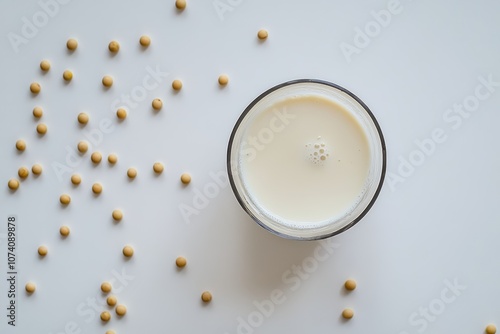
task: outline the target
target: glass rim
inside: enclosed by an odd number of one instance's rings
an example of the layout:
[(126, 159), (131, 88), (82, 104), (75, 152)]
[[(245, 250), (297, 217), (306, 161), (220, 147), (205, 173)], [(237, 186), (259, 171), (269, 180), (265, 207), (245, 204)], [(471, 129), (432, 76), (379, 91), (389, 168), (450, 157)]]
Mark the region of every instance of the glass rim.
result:
[[(244, 110), (236, 122), (231, 133), (228, 144), (226, 160), (226, 164), (229, 181), (233, 192), (239, 204), (250, 217), (260, 226), (270, 232), (285, 239), (302, 240), (319, 240), (328, 238), (339, 234), (349, 229), (358, 223), (368, 212), (372, 207), (380, 193), (385, 179), (387, 163), (387, 157), (385, 140), (380, 126), (376, 118), (367, 105), (353, 93), (341, 86), (325, 80), (317, 79), (296, 79), (273, 86), (262, 93), (251, 102)], [(231, 161), (233, 144), (236, 134), (241, 124), (256, 104), (270, 94), (282, 88), (293, 85), (303, 83), (309, 83), (329, 86), (346, 94), (360, 104), (371, 120), (377, 131), (376, 133), (380, 141), (382, 157), (382, 163), (380, 176), (380, 180), (374, 193), (368, 204), (362, 212), (346, 225), (332, 232), (316, 236), (307, 237), (303, 237), (286, 234), (275, 230), (263, 222), (252, 213), (247, 206), (238, 188), (235, 183)]]

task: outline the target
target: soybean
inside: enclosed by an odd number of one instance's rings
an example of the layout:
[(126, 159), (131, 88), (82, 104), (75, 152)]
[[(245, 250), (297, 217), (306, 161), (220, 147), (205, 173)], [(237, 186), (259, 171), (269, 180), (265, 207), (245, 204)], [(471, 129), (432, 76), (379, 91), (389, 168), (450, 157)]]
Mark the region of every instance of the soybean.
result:
[(162, 100), (158, 98), (157, 98), (152, 101), (152, 105), (153, 109), (158, 111), (159, 110), (162, 108), (163, 104)]
[(68, 226), (61, 226), (59, 230), (59, 231), (61, 235), (61, 236), (66, 237), (70, 234), (70, 230)]
[(80, 175), (78, 174), (74, 174), (71, 176), (71, 180), (72, 184), (77, 185), (79, 185), (80, 184), (82, 180)]
[(355, 289), (357, 285), (355, 281), (351, 279), (348, 279), (344, 284), (345, 289), (351, 291)]
[(24, 140), (20, 139), (16, 141), (16, 149), (19, 151), (24, 151), (26, 148), (26, 142)]
[(60, 203), (64, 205), (66, 205), (70, 204), (71, 200), (71, 197), (69, 195), (65, 194), (64, 194), (60, 196)]
[(123, 248), (123, 250), (122, 251), (124, 256), (129, 258), (133, 256), (134, 252), (134, 250), (131, 246), (127, 245)]
[(220, 75), (218, 79), (219, 85), (223, 86), (227, 85), (229, 81), (229, 77), (225, 74), (221, 74), (223, 75)]
[(78, 122), (83, 125), (87, 124), (89, 120), (89, 118), (88, 114), (81, 112), (83, 113), (79, 113), (77, 117)]
[(163, 164), (159, 162), (155, 162), (157, 163), (154, 163), (153, 167), (153, 171), (158, 174), (161, 174), (163, 172), (164, 168)]
[(33, 82), (32, 84), (31, 82), (30, 89), (31, 93), (36, 94), (38, 94), (41, 90), (41, 85), (39, 83), (35, 82)]
[(116, 209), (115, 210), (114, 209), (112, 213), (112, 217), (115, 221), (119, 221), (122, 220), (123, 216), (123, 214), (121, 210), (117, 209)]
[(39, 246), (38, 250), (38, 254), (41, 256), (46, 256), (48, 252), (48, 248), (47, 247), (42, 245), (43, 246)]
[(112, 285), (108, 282), (103, 282), (101, 285), (101, 290), (102, 292), (107, 293), (111, 292), (112, 288)]
[(36, 289), (36, 285), (34, 283), (30, 282), (28, 282), (25, 287), (26, 292), (28, 292), (30, 294), (34, 293)]
[(27, 168), (23, 166), (24, 167), (20, 167), (18, 171), (18, 175), (21, 179), (25, 179), (26, 178), (29, 176), (29, 172), (28, 168)]
[(102, 185), (99, 183), (94, 183), (92, 187), (92, 189), (93, 193), (97, 195), (101, 193), (103, 189)]
[(79, 152), (83, 154), (87, 152), (88, 150), (88, 143), (85, 141), (81, 141), (77, 144), (77, 148)]
[(101, 321), (102, 320), (104, 322), (108, 322), (111, 318), (111, 316), (109, 312), (107, 311), (105, 311), (100, 314)]
[(113, 85), (113, 78), (111, 76), (107, 75), (102, 78), (102, 83), (105, 87), (109, 88), (110, 87)]
[(51, 66), (50, 62), (47, 60), (42, 60), (40, 64), (40, 69), (45, 72), (49, 71)]
[(177, 256), (176, 262), (176, 266), (180, 268), (182, 268), (186, 266), (187, 262), (187, 261), (184, 257), (180, 256), (178, 258)]
[(186, 0), (176, 0), (175, 5), (178, 10), (183, 10), (185, 9), (187, 4)]
[(19, 187), (19, 181), (16, 179), (11, 179), (8, 181), (8, 185), (9, 189), (13, 190), (17, 190)]
[(116, 163), (118, 159), (116, 154), (109, 154), (108, 157), (108, 161), (110, 164), (114, 164)]
[(210, 302), (212, 299), (212, 294), (208, 291), (204, 291), (201, 296), (202, 301), (206, 303)]
[(43, 109), (40, 107), (35, 107), (33, 110), (33, 116), (36, 118), (41, 118), (43, 115)]
[(102, 156), (100, 152), (93, 152), (91, 156), (91, 161), (96, 164), (100, 163), (102, 159)]
[(191, 175), (187, 173), (183, 173), (180, 178), (182, 183), (185, 184), (189, 184), (191, 181)]
[(40, 175), (42, 172), (42, 166), (39, 164), (34, 164), (32, 167), (32, 173), (35, 175)]
[(37, 125), (36, 129), (37, 133), (41, 135), (45, 135), (46, 134), (48, 129), (46, 125), (47, 124), (41, 123)]
[(64, 80), (69, 82), (70, 81), (71, 81), (73, 77), (73, 73), (69, 70), (65, 70), (63, 73), (63, 78)]
[(78, 48), (78, 43), (76, 39), (71, 38), (71, 39), (68, 40), (66, 44), (68, 50), (72, 51), (76, 50), (77, 46)]
[(127, 171), (127, 176), (132, 179), (134, 179), (137, 175), (137, 170), (134, 168), (129, 168)]
[(264, 40), (268, 38), (268, 34), (269, 35), (267, 30), (263, 29), (259, 30), (257, 35), (260, 40)]
[(124, 316), (126, 314), (127, 310), (126, 306), (124, 305), (120, 305), (116, 306), (116, 307), (115, 311), (118, 316)]
[(342, 317), (346, 319), (350, 319), (353, 318), (354, 314), (353, 310), (349, 308), (347, 308), (342, 311)]
[(149, 37), (150, 36), (144, 35), (140, 37), (140, 41), (139, 41), (141, 46), (146, 47), (148, 47), (151, 43), (151, 38)]
[(123, 108), (119, 108), (116, 113), (118, 119), (123, 120), (127, 117), (127, 111)]
[(113, 53), (117, 53), (118, 52), (120, 48), (120, 44), (116, 41), (114, 40), (110, 42), (108, 46), (109, 51)]

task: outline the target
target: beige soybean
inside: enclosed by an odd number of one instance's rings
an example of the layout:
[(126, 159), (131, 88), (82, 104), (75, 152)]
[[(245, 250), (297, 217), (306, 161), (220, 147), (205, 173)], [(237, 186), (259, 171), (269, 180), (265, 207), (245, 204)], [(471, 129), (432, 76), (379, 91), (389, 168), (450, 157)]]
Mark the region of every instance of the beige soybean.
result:
[(30, 282), (28, 282), (25, 286), (25, 288), (26, 292), (30, 294), (34, 293), (36, 289), (36, 285), (34, 283)]
[(101, 184), (99, 183), (94, 183), (92, 186), (92, 192), (97, 195), (102, 193), (103, 188)]
[(46, 124), (42, 123), (41, 123), (37, 125), (36, 129), (37, 133), (41, 135), (45, 135), (46, 134), (48, 129)]
[(176, 266), (180, 268), (182, 268), (186, 266), (187, 262), (186, 258), (185, 258), (181, 256), (179, 256), (179, 258), (178, 256), (176, 260), (175, 263), (176, 261)]
[(357, 285), (356, 283), (357, 282), (351, 279), (348, 279), (344, 284), (345, 289), (351, 291), (355, 289)]
[(71, 38), (71, 39), (68, 40), (66, 44), (68, 50), (73, 51), (77, 49), (78, 45), (78, 43), (76, 39)]
[(65, 70), (63, 73), (63, 79), (66, 81), (71, 81), (73, 79), (73, 75), (72, 71), (68, 70)]
[(119, 51), (120, 47), (120, 45), (118, 41), (113, 40), (113, 41), (110, 42), (108, 46), (109, 51), (113, 53), (117, 53)]
[(225, 74), (221, 74), (223, 75), (220, 75), (218, 79), (219, 85), (223, 86), (227, 85), (229, 81), (229, 77)]
[(160, 110), (162, 108), (163, 104), (162, 100), (158, 98), (157, 98), (152, 101), (152, 106), (154, 110)]
[(268, 31), (264, 29), (260, 29), (262, 30), (259, 30), (257, 35), (260, 40), (264, 40), (268, 38)]
[(102, 159), (102, 156), (100, 152), (93, 152), (91, 156), (91, 161), (96, 164), (100, 163)]
[(126, 314), (127, 310), (126, 306), (124, 305), (117, 305), (115, 311), (118, 316), (124, 316)]
[(129, 168), (127, 171), (127, 176), (132, 179), (134, 179), (137, 175), (137, 170), (134, 168)]
[(353, 310), (349, 308), (347, 308), (342, 311), (342, 317), (346, 319), (350, 319), (353, 318), (354, 314)]
[(38, 254), (41, 256), (46, 256), (48, 252), (48, 248), (47, 247), (43, 245), (38, 247)]
[(28, 177), (29, 175), (29, 170), (28, 168), (23, 166), (18, 169), (18, 176), (22, 179), (24, 179)]
[(37, 106), (33, 110), (33, 116), (36, 118), (41, 118), (43, 115), (43, 110), (42, 108)]
[(20, 184), (18, 180), (16, 179), (10, 179), (8, 182), (8, 188), (12, 190), (16, 190), (18, 189)]
[(70, 204), (71, 200), (71, 197), (69, 195), (65, 194), (64, 194), (60, 196), (60, 203), (64, 205), (66, 205)]
[(148, 47), (151, 43), (151, 38), (149, 36), (145, 35), (141, 36), (139, 41), (141, 46), (146, 47)]
[(41, 85), (39, 83), (35, 82), (33, 82), (32, 84), (31, 82), (30, 89), (31, 93), (36, 94), (38, 94), (41, 90)]
[(107, 311), (103, 311), (100, 315), (100, 319), (104, 322), (108, 322), (111, 318), (111, 314)]
[(181, 80), (175, 79), (172, 83), (172, 88), (177, 91), (181, 90), (183, 85)]
[(189, 184), (191, 181), (191, 175), (187, 173), (183, 173), (180, 178), (182, 183), (185, 184)]
[(103, 86), (108, 87), (108, 88), (112, 86), (113, 84), (113, 78), (111, 76), (107, 75), (102, 78), (102, 82)]
[(80, 175), (78, 174), (74, 174), (71, 176), (71, 180), (72, 184), (77, 185), (79, 185), (80, 184), (82, 180)]
[(107, 334), (116, 334), (116, 332), (112, 330), (108, 330), (104, 333)]
[(85, 141), (81, 141), (77, 144), (77, 148), (79, 152), (83, 154), (87, 152), (88, 150), (88, 143)]
[(43, 169), (41, 165), (39, 164), (34, 164), (31, 169), (33, 174), (35, 175), (39, 175), (41, 174)]
[(16, 141), (16, 149), (19, 151), (24, 151), (26, 148), (26, 142), (24, 140), (20, 139)]
[(164, 171), (164, 167), (162, 163), (158, 162), (154, 163), (153, 167), (153, 171), (158, 174), (160, 174)]
[(117, 118), (121, 120), (124, 120), (127, 116), (127, 111), (123, 108), (119, 108), (116, 112)]
[(494, 324), (490, 324), (486, 327), (485, 332), (488, 334), (496, 334), (497, 330), (495, 325)]
[(111, 292), (112, 288), (112, 285), (108, 282), (103, 282), (101, 285), (101, 290), (102, 292), (107, 293)]
[(115, 164), (117, 162), (118, 158), (116, 154), (109, 154), (108, 157), (108, 162), (111, 164)]
[(83, 112), (81, 113), (79, 113), (77, 117), (78, 122), (83, 125), (87, 124), (89, 120), (89, 118), (88, 114), (87, 114)]
[(204, 291), (201, 296), (202, 301), (206, 303), (210, 302), (212, 299), (212, 294), (208, 291)]
[(123, 248), (122, 252), (125, 257), (132, 257), (134, 253), (134, 249), (131, 246), (127, 245)]
[(187, 4), (186, 0), (176, 0), (175, 4), (176, 8), (180, 10), (184, 10), (185, 9)]
[(50, 62), (47, 60), (42, 60), (40, 63), (40, 69), (45, 72), (49, 71), (51, 66)]
[(121, 210), (117, 209), (116, 209), (115, 210), (114, 209), (112, 213), (112, 217), (115, 221), (119, 221), (122, 220), (123, 216), (123, 214)]
[(113, 307), (114, 306), (117, 304), (117, 298), (114, 296), (109, 296), (108, 298), (107, 296), (106, 302), (108, 305)]
[(66, 237), (70, 234), (70, 228), (67, 226), (61, 226), (59, 230), (61, 236)]

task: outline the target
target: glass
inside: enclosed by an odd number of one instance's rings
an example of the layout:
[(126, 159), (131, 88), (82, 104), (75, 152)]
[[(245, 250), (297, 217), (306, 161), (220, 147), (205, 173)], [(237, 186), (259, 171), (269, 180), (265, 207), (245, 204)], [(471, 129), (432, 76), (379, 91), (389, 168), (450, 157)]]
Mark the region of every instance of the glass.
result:
[[(268, 90), (256, 98), (244, 111), (236, 123), (233, 130), (229, 141), (227, 155), (227, 168), (231, 187), (238, 201), (242, 207), (260, 226), (273, 233), (284, 238), (302, 240), (315, 240), (330, 237), (347, 230), (363, 218), (373, 205), (381, 189), (384, 180), (386, 169), (386, 150), (385, 143), (381, 129), (375, 117), (366, 105), (356, 96), (344, 88), (329, 82), (311, 79), (301, 79), (283, 83)], [(345, 107), (358, 122), (367, 137), (370, 153), (369, 170), (365, 185), (366, 191), (362, 194), (361, 199), (341, 216), (331, 220), (325, 224), (308, 228), (306, 224), (301, 226), (284, 224), (267, 212), (257, 203), (253, 199), (244, 183), (240, 166), (242, 145), (245, 139), (245, 134), (255, 117), (277, 102), (289, 97), (308, 96), (315, 95), (327, 98)]]

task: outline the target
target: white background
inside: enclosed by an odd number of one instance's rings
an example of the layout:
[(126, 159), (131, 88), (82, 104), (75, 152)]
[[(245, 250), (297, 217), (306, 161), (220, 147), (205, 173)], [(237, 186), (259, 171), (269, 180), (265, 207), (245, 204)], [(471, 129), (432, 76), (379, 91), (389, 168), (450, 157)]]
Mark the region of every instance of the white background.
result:
[[(280, 289), (286, 298), (261, 325), (246, 332), (265, 333), (457, 333), (482, 333), (489, 322), (500, 322), (499, 212), (500, 186), (499, 116), (500, 87), (454, 130), (443, 118), (445, 111), (474, 93), (480, 75), (500, 82), (499, 3), (492, 0), (460, 1), (401, 0), (402, 11), (348, 62), (340, 47), (342, 42), (354, 44), (355, 30), (374, 20), (370, 12), (387, 9), (387, 1), (231, 1), (231, 10), (219, 16), (211, 1), (188, 0), (187, 10), (178, 14), (172, 1), (73, 1), (59, 6), (58, 13), (15, 50), (9, 41), (9, 32), (22, 36), (23, 17), (32, 22), (34, 15), (42, 10), (38, 2), (6, 0), (0, 3), (0, 114), (0, 234), (4, 238), (7, 216), (14, 214), (19, 220), (18, 259), (18, 325), (14, 330), (6, 325), (6, 239), (0, 243), (0, 333), (102, 333), (111, 328), (120, 333), (237, 333), (238, 316), (247, 320), (256, 309), (254, 302), (268, 299), (273, 289)], [(227, 140), (240, 113), (257, 95), (276, 84), (296, 78), (319, 78), (342, 85), (360, 97), (371, 109), (381, 124), (388, 146), (388, 172), (397, 173), (401, 158), (407, 159), (417, 148), (414, 141), (429, 138), (434, 129), (442, 128), (447, 137), (405, 181), (390, 186), (388, 180), (372, 210), (358, 225), (332, 240), (339, 248), (302, 280), (297, 290), (281, 276), (298, 277), (286, 271), (313, 255), (318, 243), (283, 240), (263, 230), (244, 213), (227, 186), (186, 224), (178, 205), (192, 205), (194, 195), (212, 181), (210, 174), (224, 171)], [(110, 119), (114, 127), (93, 150), (118, 154), (119, 162), (111, 168), (105, 160), (94, 168), (86, 154), (74, 170), (82, 175), (83, 183), (73, 188), (68, 172), (59, 180), (51, 164), (65, 162), (68, 147), (72, 148), (104, 119)], [(116, 282), (118, 302), (128, 305), (128, 315), (103, 325), (87, 301), (104, 302), (99, 289), (101, 281), (112, 280), (122, 270), (130, 277), (125, 286)], [(122, 124), (115, 120), (113, 101), (141, 86), (150, 66), (170, 74), (134, 108), (129, 108), (129, 116)], [(467, 287), (430, 321), (419, 315), (419, 308), (439, 305), (445, 279)], [(43, 175), (23, 181), (18, 192), (10, 193), (6, 185), (20, 167), (36, 163), (44, 165)], [(35, 105), (43, 106), (48, 132), (42, 139), (37, 136), (31, 110)], [(357, 279), (358, 289), (346, 295), (341, 286), (348, 277)], [(111, 58), (106, 46), (114, 38), (122, 44), (119, 54)], [(91, 115), (89, 124), (81, 129), (75, 118), (82, 110)], [(120, 252), (125, 244), (133, 245), (136, 255), (126, 262)], [(80, 41), (77, 51), (70, 55), (64, 45), (71, 36)], [(340, 319), (342, 308), (353, 307), (356, 316), (347, 323)], [(149, 34), (153, 42), (146, 51), (137, 46), (140, 35)], [(194, 176), (191, 185), (182, 188), (178, 177), (186, 170)], [(103, 90), (100, 80), (107, 73), (116, 79), (112, 89)], [(210, 305), (201, 305), (200, 293), (209, 289), (215, 297)], [(186, 256), (189, 265), (178, 272), (173, 262), (178, 255)], [(111, 211), (121, 207), (125, 217), (119, 225), (112, 222)], [(37, 293), (27, 297), (23, 290), (27, 280), (37, 283)], [(28, 91), (31, 81), (41, 82), (42, 92), (34, 98)], [(162, 98), (165, 106), (158, 114), (151, 110), (151, 99)], [(166, 171), (160, 176), (152, 175), (153, 162), (163, 161)], [(266, 43), (259, 43), (255, 33), (264, 26), (270, 34)], [(228, 73), (230, 84), (221, 90), (216, 81), (220, 73)], [(68, 192), (73, 200), (67, 209), (60, 206), (59, 195)], [(105, 189), (99, 197), (92, 196), (91, 185), (99, 180)], [(74, 80), (67, 86), (61, 78), (65, 68), (74, 71)], [(184, 82), (182, 91), (174, 95), (170, 85), (176, 77)], [(42, 74), (38, 65), (43, 58), (52, 62), (50, 73)], [(58, 230), (63, 223), (71, 227), (71, 236), (61, 240)], [(29, 147), (18, 155), (14, 142), (23, 137)], [(37, 246), (46, 244), (50, 252), (43, 260), (37, 256)], [(139, 177), (129, 183), (126, 170), (134, 165)]]

